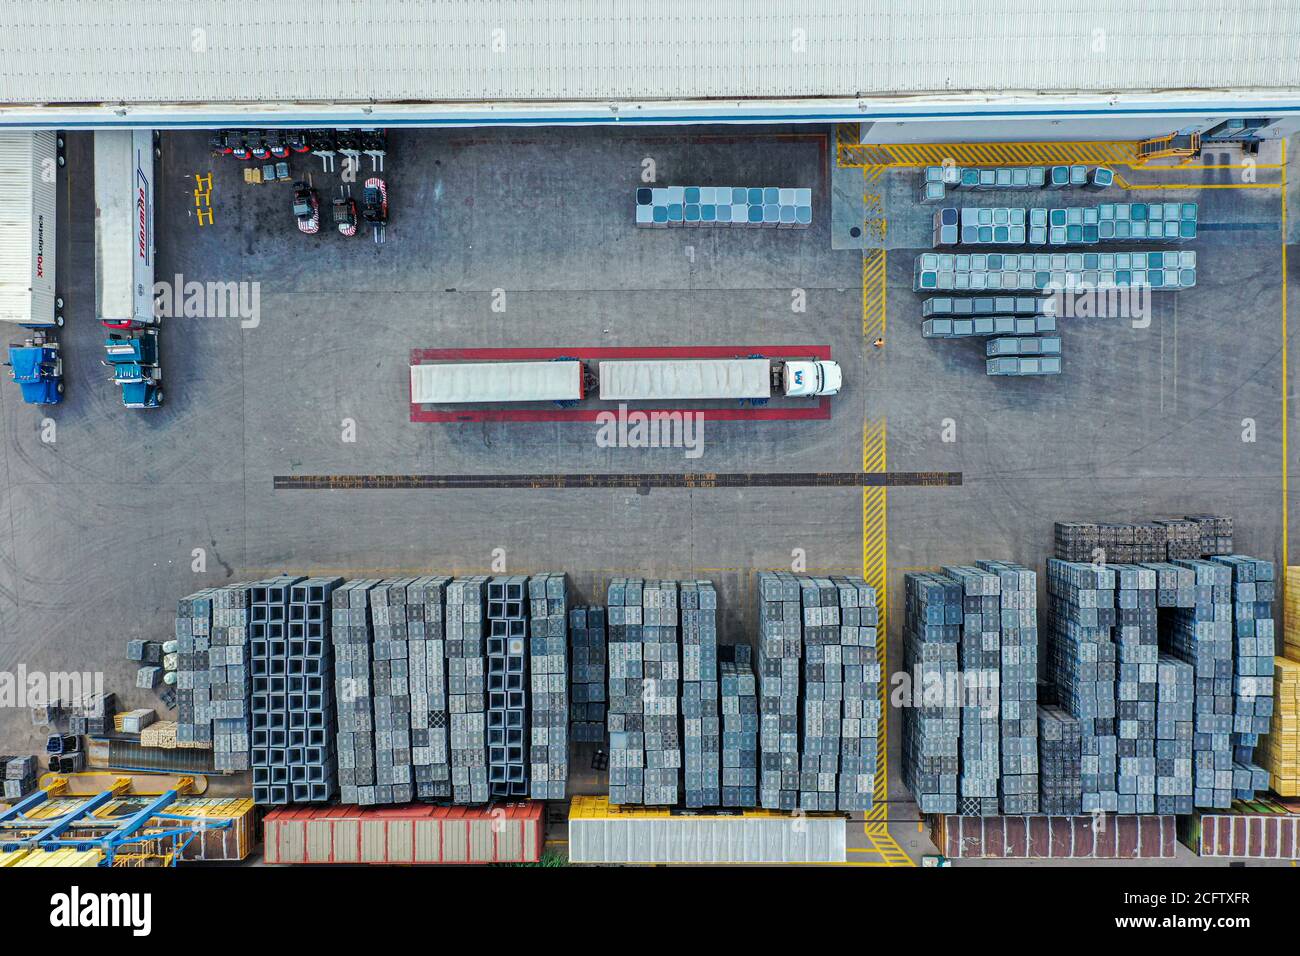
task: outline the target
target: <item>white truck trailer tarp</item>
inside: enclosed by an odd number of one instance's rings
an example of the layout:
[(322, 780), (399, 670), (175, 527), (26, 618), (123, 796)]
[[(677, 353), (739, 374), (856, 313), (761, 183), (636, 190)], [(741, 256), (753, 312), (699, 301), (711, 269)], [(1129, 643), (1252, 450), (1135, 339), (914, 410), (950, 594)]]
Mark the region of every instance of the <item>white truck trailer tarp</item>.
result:
[(715, 399), (749, 399), (768, 398), (771, 393), (770, 373), (771, 363), (769, 359), (725, 359), (709, 360), (604, 361), (599, 363), (600, 399), (608, 401)]
[(96, 306), (98, 319), (110, 322), (134, 321), (150, 324), (154, 321), (154, 158), (152, 130), (97, 130), (94, 134), (96, 280)]
[(424, 364), (411, 366), (411, 401), (417, 404), (470, 404), (516, 402), (568, 401), (582, 398), (582, 363), (575, 360), (559, 361)]
[(0, 135), (0, 321), (28, 326), (49, 326), (55, 323), (55, 286), (56, 135), (52, 132), (2, 131)]

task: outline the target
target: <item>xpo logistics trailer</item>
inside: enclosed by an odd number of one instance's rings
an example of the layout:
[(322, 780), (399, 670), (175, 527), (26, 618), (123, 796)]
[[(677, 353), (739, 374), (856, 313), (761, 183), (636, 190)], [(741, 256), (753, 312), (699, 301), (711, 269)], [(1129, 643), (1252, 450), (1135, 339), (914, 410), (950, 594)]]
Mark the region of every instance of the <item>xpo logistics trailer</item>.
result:
[(20, 386), (24, 401), (30, 404), (58, 404), (63, 392), (61, 349), (50, 330), (63, 324), (62, 299), (56, 294), (56, 205), (60, 139), (55, 132), (0, 131), (0, 323), (32, 330), (32, 335), (21, 343), (8, 345), (7, 361), (12, 379)]
[(421, 404), (477, 404), (539, 402), (579, 402), (593, 389), (597, 389), (601, 402), (707, 400), (765, 400), (775, 395), (810, 398), (837, 395), (843, 382), (839, 364), (828, 360), (776, 360), (765, 358), (729, 359), (628, 360), (598, 361), (595, 378), (586, 362), (578, 359), (558, 359), (551, 361), (420, 364), (410, 366), (412, 403)]
[[(158, 359), (154, 297), (154, 184), (157, 149), (154, 131), (140, 130), (103, 130), (94, 132), (95, 214), (95, 268), (96, 314), (105, 328), (130, 331), (124, 336), (111, 336), (104, 342), (108, 359), (102, 363), (114, 369), (114, 380), (123, 390), (123, 405), (134, 408), (151, 408), (162, 404), (161, 369)], [(133, 340), (144, 338), (151, 340), (132, 345)], [(139, 361), (149, 355), (152, 361)]]

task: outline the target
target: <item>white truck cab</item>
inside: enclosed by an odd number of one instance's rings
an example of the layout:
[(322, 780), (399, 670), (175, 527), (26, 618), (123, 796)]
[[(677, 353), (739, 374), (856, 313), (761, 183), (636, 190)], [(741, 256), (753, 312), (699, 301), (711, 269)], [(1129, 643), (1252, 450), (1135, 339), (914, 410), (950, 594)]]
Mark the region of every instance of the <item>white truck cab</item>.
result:
[(783, 368), (783, 391), (787, 397), (816, 397), (837, 395), (842, 385), (842, 371), (837, 362), (826, 360), (813, 361), (786, 361)]

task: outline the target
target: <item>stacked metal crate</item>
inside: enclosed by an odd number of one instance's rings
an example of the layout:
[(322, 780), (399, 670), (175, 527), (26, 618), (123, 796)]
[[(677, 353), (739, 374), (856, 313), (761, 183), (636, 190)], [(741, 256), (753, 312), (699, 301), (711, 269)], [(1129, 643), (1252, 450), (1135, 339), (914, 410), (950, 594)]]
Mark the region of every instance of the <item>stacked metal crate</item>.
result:
[(566, 795), (568, 770), (568, 726), (569, 718), (567, 634), (567, 581), (563, 572), (533, 575), (528, 582), (530, 609), (529, 661), (531, 698), (529, 771), (530, 791), (532, 798), (562, 800)]
[(1195, 677), (1192, 665), (1172, 655), (1161, 653), (1158, 658), (1158, 692), (1156, 714), (1156, 787), (1155, 812), (1161, 814), (1192, 814), (1194, 802), (1193, 754)]
[(717, 620), (717, 594), (710, 580), (682, 581), (680, 593), (681, 614), (682, 744), (684, 752), (684, 793), (686, 806), (696, 808), (721, 806), (720, 772), (721, 724), (719, 711)]
[(840, 727), (837, 810), (866, 811), (873, 805), (879, 739), (881, 670), (877, 650), (878, 610), (875, 591), (860, 577), (832, 577), (838, 592), (840, 608), (839, 650), (842, 672), (842, 705)]
[(175, 627), (178, 657), (177, 680), (177, 742), (182, 744), (207, 746), (212, 742), (210, 707), (211, 695), (209, 654), (211, 637), (212, 605), (215, 589), (207, 588), (178, 600)]
[(960, 777), (959, 782), (960, 812), (967, 815), (997, 815), (1000, 771), (1000, 742), (999, 711), (1001, 598), (999, 576), (975, 567), (944, 567), (944, 572), (962, 585), (963, 621), (959, 649), (964, 697), (961, 703)]
[(1201, 537), (1200, 556), (1225, 555), (1233, 553), (1233, 521), (1231, 517), (1214, 515), (1189, 515), (1184, 519), (1197, 524)]
[(1149, 522), (1125, 523), (1058, 522), (1055, 526), (1055, 556), (1062, 560), (1080, 562), (1100, 560), (1115, 563), (1144, 563), (1194, 559), (1211, 555), (1232, 553), (1232, 519), (1220, 516), (1198, 515)]
[(528, 643), (527, 595), (528, 581), (526, 576), (493, 577), (488, 584), (487, 682), (488, 778), (489, 795), (494, 798), (528, 795), (527, 728), (526, 698)]
[(758, 732), (759, 726), (757, 684), (752, 668), (750, 648), (747, 644), (719, 649), (723, 657), (719, 664), (722, 730), (721, 739), (721, 805), (727, 807), (754, 807), (758, 801)]
[[(959, 677), (958, 648), (962, 633), (963, 609), (962, 584), (947, 575), (925, 572), (905, 574), (906, 619), (904, 633), (904, 671), (912, 680), (910, 706), (903, 708), (902, 770), (904, 780), (922, 813), (958, 814), (958, 783), (961, 718), (960, 701), (951, 698), (948, 692)], [(944, 689), (941, 700), (926, 696), (926, 688), (937, 687)]]
[(637, 578), (614, 578), (607, 589), (609, 700), (608, 726), (610, 742), (609, 797), (611, 804), (642, 804), (645, 792), (645, 718), (643, 706), (645, 679), (642, 633), (642, 607), (644, 580)]
[(379, 804), (408, 804), (414, 797), (411, 736), (411, 696), (410, 692), (407, 605), (407, 590), (414, 582), (413, 578), (383, 580), (369, 591), (373, 637), (371, 652), (375, 753), (375, 802)]
[(249, 714), (251, 683), (249, 655), (249, 609), (250, 589), (245, 585), (232, 585), (216, 589), (212, 596), (212, 620), (208, 652), (210, 703), (214, 770), (223, 771), (244, 771), (250, 769), (251, 724)]
[(286, 668), (288, 676), (289, 742), (286, 758), (290, 773), (291, 803), (316, 803), (330, 801), (337, 794), (337, 765), (334, 740), (336, 723), (334, 676), (331, 636), (331, 608), (332, 590), (344, 583), (342, 578), (311, 577), (289, 586), (288, 633)]
[(407, 588), (407, 643), (411, 710), (411, 762), (415, 796), (421, 799), (448, 800), (452, 795), (448, 726), (449, 722), (445, 655), (444, 604), (449, 577), (427, 576), (415, 579)]
[(760, 803), (765, 809), (792, 810), (797, 808), (799, 787), (799, 710), (800, 664), (802, 653), (800, 586), (798, 579), (787, 572), (762, 572), (758, 575), (759, 597), (758, 689), (760, 700)]
[(250, 663), (253, 679), (265, 678), (267, 691), (254, 690), (251, 705), (253, 736), (252, 764), (254, 802), (263, 805), (285, 805), (293, 802), (288, 761), (289, 736), (288, 663), (288, 608), (290, 587), (304, 578), (281, 576), (252, 583), (250, 595)]
[(3, 796), (6, 801), (15, 802), (36, 790), (37, 778), (37, 761), (34, 756), (26, 755), (24, 756), (8, 756), (0, 757), (0, 772), (3, 776)]
[(606, 735), (606, 665), (607, 661), (606, 612), (604, 606), (575, 607), (569, 614), (569, 626), (571, 657), (571, 691), (570, 730), (573, 740), (578, 743), (603, 743)]
[(487, 759), (486, 681), (484, 625), (488, 578), (482, 575), (453, 579), (447, 589), (446, 626), (446, 643), (453, 799), (457, 804), (482, 804), (489, 800)]
[(1040, 705), (1038, 709), (1038, 742), (1040, 750), (1040, 811), (1052, 815), (1077, 815), (1082, 812), (1081, 751), (1081, 738), (1078, 720), (1056, 705)]
[(1275, 570), (1272, 562), (1240, 555), (1211, 558), (1214, 562), (1229, 566), (1232, 571), (1234, 654), (1233, 705), (1234, 792), (1236, 799), (1253, 799), (1256, 790), (1268, 789), (1267, 771), (1255, 764), (1254, 752), (1262, 735), (1268, 732), (1274, 702), (1273, 693), (1275, 638), (1272, 605), (1275, 595)]
[(1175, 657), (1192, 665), (1194, 669), (1193, 805), (1200, 808), (1229, 808), (1232, 802), (1233, 776), (1232, 730), (1233, 726), (1232, 567), (1211, 561), (1197, 560), (1178, 563), (1194, 573), (1195, 600), (1191, 607), (1177, 607), (1168, 639), (1168, 649)]
[(1082, 744), (1082, 812), (1118, 811), (1115, 685), (1117, 654), (1110, 635), (1115, 622), (1115, 574), (1110, 568), (1049, 559), (1047, 570), (1047, 589), (1049, 597), (1048, 675), (1054, 685), (1059, 705), (1079, 721)]
[(800, 692), (802, 707), (802, 740), (800, 750), (799, 808), (806, 810), (833, 810), (836, 802), (843, 688), (839, 640), (840, 611), (838, 590), (828, 578), (800, 578), (803, 613), (803, 680)]
[(806, 188), (772, 187), (672, 186), (668, 187), (641, 187), (636, 190), (635, 223), (642, 227), (730, 227), (807, 228), (812, 220), (812, 189)]
[(1157, 571), (1143, 566), (1121, 564), (1112, 567), (1116, 578), (1116, 622), (1113, 634), (1117, 649), (1118, 677), (1116, 688), (1118, 813), (1155, 813), (1156, 779), (1156, 714), (1158, 691), (1158, 672)]
[(1096, 290), (1142, 288), (1174, 290), (1196, 286), (1197, 254), (1195, 250), (1106, 253), (937, 253), (921, 253), (915, 260), (913, 286), (915, 292), (950, 291), (960, 292), (1017, 291), (1028, 293), (1051, 291), (1079, 292)]
[(674, 805), (679, 801), (683, 763), (680, 730), (681, 671), (679, 637), (679, 590), (677, 581), (646, 582), (642, 592), (642, 634), (645, 684), (644, 717), (645, 764), (644, 803), (648, 805)]
[(1039, 780), (1037, 730), (1038, 631), (1037, 618), (1037, 573), (1025, 567), (998, 561), (977, 561), (975, 567), (998, 575), (1000, 596), (999, 710), (1001, 775), (999, 782), (999, 803), (1003, 814), (1038, 813)]
[(376, 579), (348, 581), (331, 593), (331, 642), (333, 646), (337, 723), (336, 749), (341, 800), (344, 804), (371, 805), (376, 803), (374, 722), (372, 704), (374, 692), (371, 676), (371, 629), (369, 591), (381, 583)]

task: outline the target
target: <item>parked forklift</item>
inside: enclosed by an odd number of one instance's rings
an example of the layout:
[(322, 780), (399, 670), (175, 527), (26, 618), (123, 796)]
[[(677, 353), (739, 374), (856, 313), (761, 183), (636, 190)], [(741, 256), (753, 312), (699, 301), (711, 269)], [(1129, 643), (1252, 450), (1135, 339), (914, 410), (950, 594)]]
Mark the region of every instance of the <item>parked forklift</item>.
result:
[(154, 328), (143, 328), (126, 335), (111, 334), (105, 342), (106, 358), (101, 363), (113, 370), (113, 381), (121, 388), (124, 407), (138, 409), (159, 407), (163, 404), (162, 376), (158, 345), (158, 330)]

